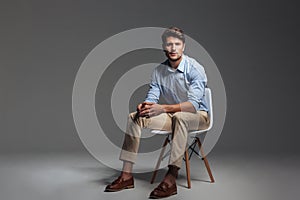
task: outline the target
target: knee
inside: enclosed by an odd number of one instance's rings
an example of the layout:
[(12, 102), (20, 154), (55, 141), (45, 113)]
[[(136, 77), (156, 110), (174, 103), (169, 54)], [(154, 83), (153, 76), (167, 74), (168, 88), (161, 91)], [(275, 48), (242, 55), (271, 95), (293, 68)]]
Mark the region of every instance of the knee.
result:
[(173, 115), (172, 120), (172, 124), (173, 134), (180, 135), (186, 135), (188, 127), (188, 122), (187, 118), (184, 114), (184, 113), (181, 112), (177, 112)]
[(128, 117), (128, 124), (136, 124), (140, 126), (142, 126), (145, 122), (143, 121), (145, 121), (144, 117), (141, 117), (137, 116), (137, 112), (133, 112), (129, 114)]
[(184, 113), (182, 112), (177, 112), (173, 115), (172, 119), (172, 123), (174, 124), (179, 123), (186, 123), (187, 121), (187, 119)]
[(136, 114), (136, 112), (133, 112), (128, 115), (128, 120), (127, 118), (128, 122), (136, 123), (138, 120)]
[(128, 115), (128, 120), (134, 120), (135, 116), (136, 116), (136, 112), (133, 112)]

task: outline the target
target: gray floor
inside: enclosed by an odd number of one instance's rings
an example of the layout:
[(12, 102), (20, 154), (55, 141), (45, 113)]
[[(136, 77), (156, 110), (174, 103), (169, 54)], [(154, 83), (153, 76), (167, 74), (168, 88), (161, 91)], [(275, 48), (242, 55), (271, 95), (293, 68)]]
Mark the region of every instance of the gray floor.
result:
[[(136, 185), (135, 189), (128, 190), (115, 193), (104, 193), (103, 190), (106, 184), (112, 180), (118, 173), (117, 171), (107, 168), (94, 159), (87, 153), (71, 153), (67, 154), (55, 153), (51, 154), (19, 154), (1, 155), (0, 172), (0, 194), (1, 200), (42, 200), (46, 199), (71, 200), (77, 200), (86, 199), (91, 200), (108, 199), (112, 200), (117, 199), (126, 199), (135, 200), (147, 199), (150, 192), (158, 183), (164, 172), (165, 171), (161, 170), (155, 184), (151, 185), (149, 182), (151, 173), (135, 174), (135, 181)], [(198, 199), (253, 200), (261, 199), (266, 200), (299, 199), (300, 193), (299, 191), (300, 165), (299, 157), (290, 155), (285, 157), (281, 156), (263, 155), (256, 156), (242, 155), (219, 155), (211, 154), (209, 160), (217, 183), (212, 184), (208, 182), (209, 178), (204, 168), (204, 164), (199, 160), (192, 159), (191, 166), (192, 188), (186, 189), (185, 169), (181, 169), (178, 181), (178, 195), (168, 198), (169, 199)]]

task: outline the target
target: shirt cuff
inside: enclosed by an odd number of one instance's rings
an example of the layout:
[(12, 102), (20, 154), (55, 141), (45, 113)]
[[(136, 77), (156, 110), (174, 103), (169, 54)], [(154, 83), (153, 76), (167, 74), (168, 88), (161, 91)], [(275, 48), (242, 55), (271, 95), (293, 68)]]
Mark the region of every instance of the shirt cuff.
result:
[(153, 99), (148, 98), (143, 101), (146, 102), (157, 103), (157, 101)]
[(199, 103), (195, 101), (191, 100), (188, 100), (188, 102), (192, 103), (192, 104), (194, 107), (196, 111), (198, 111), (200, 107)]

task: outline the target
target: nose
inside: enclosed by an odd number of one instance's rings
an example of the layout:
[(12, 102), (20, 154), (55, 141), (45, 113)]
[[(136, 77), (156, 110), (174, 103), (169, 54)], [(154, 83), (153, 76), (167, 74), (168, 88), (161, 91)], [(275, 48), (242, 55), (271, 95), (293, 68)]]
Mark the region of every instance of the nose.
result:
[(172, 44), (171, 49), (172, 51), (176, 50), (176, 48), (175, 44)]

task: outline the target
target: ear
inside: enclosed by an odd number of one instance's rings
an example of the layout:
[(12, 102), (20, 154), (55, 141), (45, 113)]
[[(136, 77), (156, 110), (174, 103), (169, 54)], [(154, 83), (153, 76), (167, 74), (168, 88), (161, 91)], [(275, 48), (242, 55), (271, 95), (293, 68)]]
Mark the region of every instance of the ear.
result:
[(185, 43), (183, 43), (183, 52), (185, 49)]
[(162, 50), (165, 50), (165, 43), (162, 43)]

